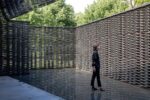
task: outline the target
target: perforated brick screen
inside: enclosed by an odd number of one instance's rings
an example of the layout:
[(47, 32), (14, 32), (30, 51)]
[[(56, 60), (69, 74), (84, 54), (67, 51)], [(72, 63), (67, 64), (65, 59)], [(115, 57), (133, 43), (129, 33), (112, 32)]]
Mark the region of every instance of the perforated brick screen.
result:
[[(32, 26), (27, 22), (23, 22), (13, 21), (7, 22), (0, 20), (0, 75), (4, 75), (23, 74), (29, 73), (29, 69), (37, 69), (60, 68), (72, 68), (76, 67), (77, 69), (91, 71), (91, 64), (92, 46), (97, 43), (100, 43), (99, 51), (100, 55), (101, 69), (101, 74), (109, 77), (115, 79), (142, 86), (146, 87), (150, 87), (150, 4), (147, 5), (128, 11), (97, 21), (81, 26), (75, 28), (59, 27), (40, 27)], [(13, 14), (9, 17), (8, 17), (11, 13), (5, 17), (12, 18)], [(9, 11), (13, 11), (13, 7), (12, 9), (11, 6)], [(18, 12), (13, 15), (19, 15)], [(1, 18), (2, 13), (0, 11), (0, 16)]]
[(145, 86), (145, 87), (150, 86), (150, 5), (148, 5), (143, 7), (126, 12), (110, 17), (85, 25), (81, 26), (76, 29), (76, 68), (82, 70), (91, 70), (91, 66), (92, 46), (99, 42), (100, 44), (99, 48), (101, 67), (101, 72), (102, 74), (111, 78), (131, 83), (131, 84), (135, 84)]
[(43, 6), (54, 2), (56, 0), (0, 0), (0, 6), (1, 10), (3, 13), (4, 18), (8, 20), (12, 19), (13, 18), (21, 15), (28, 12), (29, 11), (33, 10), (35, 8), (40, 8), (38, 7)]

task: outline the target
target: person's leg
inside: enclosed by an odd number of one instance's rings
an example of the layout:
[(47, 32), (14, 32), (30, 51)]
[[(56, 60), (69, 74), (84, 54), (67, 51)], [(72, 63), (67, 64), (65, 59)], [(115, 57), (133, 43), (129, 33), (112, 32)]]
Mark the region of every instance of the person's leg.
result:
[(97, 82), (99, 88), (100, 86), (101, 88), (101, 84), (100, 75), (99, 71), (100, 73), (99, 69), (96, 69)]
[(94, 70), (92, 76), (91, 81), (91, 85), (93, 90), (98, 90), (94, 87), (94, 83), (96, 75), (96, 70), (94, 73)]
[(96, 68), (96, 72), (97, 82), (98, 86), (101, 91), (105, 91), (102, 89), (100, 76), (100, 72), (99, 67), (97, 70)]

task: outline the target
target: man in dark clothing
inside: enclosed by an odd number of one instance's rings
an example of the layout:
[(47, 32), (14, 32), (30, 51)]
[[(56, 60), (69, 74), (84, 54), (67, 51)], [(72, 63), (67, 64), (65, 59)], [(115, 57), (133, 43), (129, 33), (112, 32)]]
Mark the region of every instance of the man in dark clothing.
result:
[(94, 87), (94, 83), (96, 76), (97, 78), (97, 83), (100, 90), (103, 91), (103, 89), (101, 87), (100, 74), (100, 60), (98, 52), (98, 50), (97, 46), (93, 46), (93, 50), (92, 61), (92, 66), (93, 72), (91, 82), (92, 90), (96, 90), (98, 89)]

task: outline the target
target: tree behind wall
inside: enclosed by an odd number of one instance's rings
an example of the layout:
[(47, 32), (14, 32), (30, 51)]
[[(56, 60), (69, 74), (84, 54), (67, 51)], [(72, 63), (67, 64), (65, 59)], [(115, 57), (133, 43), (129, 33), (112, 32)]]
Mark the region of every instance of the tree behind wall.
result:
[(124, 2), (126, 2), (129, 6), (129, 8), (134, 8), (143, 4), (150, 2), (150, 0), (124, 0)]
[(73, 10), (72, 6), (65, 4), (65, 1), (63, 0), (57, 0), (56, 2), (47, 6), (40, 8), (35, 9), (32, 11), (22, 16), (20, 16), (16, 18), (14, 18), (14, 20), (27, 21), (29, 21), (32, 25), (45, 26), (76, 26), (76, 23), (74, 18), (75, 18), (74, 14), (74, 10)]
[(76, 14), (76, 19), (77, 25), (80, 25), (85, 24), (91, 22), (95, 20), (101, 19), (112, 15), (115, 14), (119, 13), (132, 8), (139, 6), (145, 3), (150, 2), (150, 0), (96, 0), (95, 2), (87, 7), (84, 13), (80, 13)]

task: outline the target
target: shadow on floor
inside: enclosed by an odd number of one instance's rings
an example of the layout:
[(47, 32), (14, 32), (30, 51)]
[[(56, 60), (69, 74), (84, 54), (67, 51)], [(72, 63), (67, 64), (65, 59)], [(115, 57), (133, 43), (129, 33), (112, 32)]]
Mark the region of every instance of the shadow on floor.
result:
[(61, 97), (67, 100), (150, 100), (150, 91), (145, 89), (141, 88), (125, 83), (110, 79), (105, 77), (101, 77), (102, 83), (103, 86), (105, 90), (104, 92), (98, 91), (95, 92), (91, 91), (90, 82), (91, 77), (91, 73), (90, 72), (86, 72), (80, 71), (73, 69), (48, 69), (44, 70), (32, 70), (29, 75), (13, 77), (18, 79), (20, 79), (19, 80), (30, 84), (49, 92), (53, 94)]

